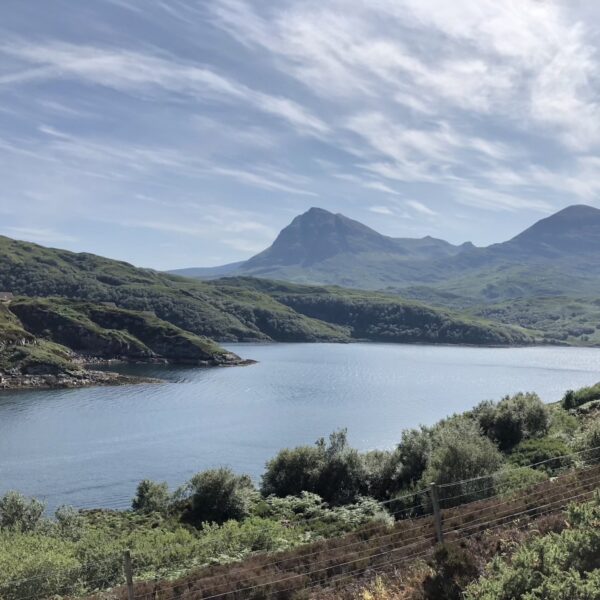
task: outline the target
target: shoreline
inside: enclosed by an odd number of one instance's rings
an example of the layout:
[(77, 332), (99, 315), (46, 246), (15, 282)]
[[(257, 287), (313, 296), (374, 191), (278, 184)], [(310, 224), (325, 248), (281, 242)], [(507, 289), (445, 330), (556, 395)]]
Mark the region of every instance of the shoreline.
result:
[(256, 363), (257, 361), (249, 359), (219, 363), (208, 361), (173, 362), (166, 359), (138, 360), (132, 360), (124, 358), (114, 358), (86, 357), (80, 356), (74, 362), (82, 367), (81, 371), (76, 371), (54, 374), (30, 374), (12, 373), (6, 374), (0, 373), (0, 392), (5, 391), (63, 389), (75, 389), (99, 386), (115, 386), (165, 383), (164, 379), (129, 375), (111, 371), (106, 371), (86, 368), (90, 366), (103, 366), (137, 364), (142, 365), (149, 365), (153, 364), (194, 366), (203, 368), (248, 366)]

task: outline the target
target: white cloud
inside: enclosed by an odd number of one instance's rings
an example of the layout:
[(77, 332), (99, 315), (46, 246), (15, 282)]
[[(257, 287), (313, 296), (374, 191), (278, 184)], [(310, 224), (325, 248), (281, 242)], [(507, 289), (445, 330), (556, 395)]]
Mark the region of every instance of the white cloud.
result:
[(298, 103), (288, 98), (268, 94), (248, 87), (200, 65), (182, 62), (171, 56), (161, 56), (121, 49), (114, 49), (57, 42), (42, 44), (28, 43), (24, 41), (11, 41), (0, 45), (0, 53), (36, 66), (8, 74), (0, 75), (0, 86), (12, 86), (38, 80), (73, 78), (125, 92), (146, 94), (161, 93), (177, 94), (210, 101), (243, 103), (256, 109), (283, 119), (300, 132), (320, 136), (326, 134), (329, 128), (325, 123)]
[(500, 2), (493, 0), (461, 0), (451, 3), (441, 0), (358, 0), (350, 4), (342, 0), (296, 2), (261, 13), (243, 0), (215, 0), (210, 6), (224, 29), (247, 45), (263, 47), (280, 60), (281, 69), (326, 98), (346, 99), (353, 96), (369, 99), (392, 98), (416, 111), (427, 114), (444, 113), (451, 107), (497, 115), (526, 129), (533, 127), (545, 135), (556, 134), (569, 148), (584, 149), (600, 143), (600, 107), (597, 90), (599, 71), (596, 50), (585, 27), (569, 10), (569, 5), (555, 1), (511, 0)]
[(374, 213), (384, 215), (393, 215), (394, 211), (390, 208), (386, 206), (372, 206), (368, 208), (370, 209), (369, 210)]
[(413, 200), (409, 200), (405, 203), (411, 208), (422, 215), (431, 216), (437, 216), (438, 213), (419, 201)]

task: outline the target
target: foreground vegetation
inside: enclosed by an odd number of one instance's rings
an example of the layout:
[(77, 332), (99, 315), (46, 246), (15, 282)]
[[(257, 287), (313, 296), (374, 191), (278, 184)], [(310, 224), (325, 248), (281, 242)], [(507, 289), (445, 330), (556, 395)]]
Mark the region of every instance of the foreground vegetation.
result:
[[(542, 505), (558, 489), (548, 480), (582, 464), (594, 464), (600, 457), (600, 423), (595, 402), (597, 388), (567, 393), (562, 404), (545, 406), (535, 394), (520, 394), (494, 402), (484, 402), (467, 413), (450, 417), (433, 426), (404, 431), (396, 449), (362, 453), (349, 446), (343, 430), (311, 446), (283, 450), (268, 462), (258, 490), (248, 476), (236, 474), (225, 468), (201, 472), (180, 488), (171, 492), (166, 484), (144, 480), (139, 485), (130, 511), (78, 511), (62, 507), (51, 520), (43, 517), (43, 504), (10, 491), (0, 501), (0, 599), (11, 600), (37, 593), (37, 597), (84, 594), (122, 584), (122, 551), (131, 549), (137, 580), (173, 580), (211, 565), (231, 565), (256, 554), (256, 569), (264, 553), (281, 552), (306, 566), (317, 560), (339, 561), (338, 548), (353, 539), (363, 544), (366, 538), (360, 527), (368, 527), (384, 536), (392, 532), (401, 542), (405, 520), (430, 515), (431, 505), (427, 489), (432, 481), (440, 485), (440, 502), (449, 522), (462, 503), (477, 501), (494, 517), (498, 514), (493, 501), (487, 509), (486, 499), (495, 496), (514, 497), (514, 512), (520, 512), (522, 489), (534, 489)], [(322, 548), (315, 560), (315, 543), (348, 534), (355, 536)], [(558, 486), (565, 498), (581, 484), (575, 481)], [(431, 529), (425, 520), (423, 543), (431, 544)], [(213, 577), (223, 585), (225, 571), (215, 571)]]

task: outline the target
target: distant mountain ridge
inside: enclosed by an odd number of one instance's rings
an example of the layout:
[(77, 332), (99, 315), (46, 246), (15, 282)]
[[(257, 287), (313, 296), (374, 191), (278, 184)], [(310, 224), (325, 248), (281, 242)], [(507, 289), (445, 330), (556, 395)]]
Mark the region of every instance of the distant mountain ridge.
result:
[[(407, 290), (415, 297), (420, 297), (414, 288), (421, 286), (431, 286), (458, 294), (472, 294), (474, 289), (469, 279), (477, 279), (477, 285), (486, 284), (476, 294), (483, 300), (496, 298), (498, 289), (504, 285), (507, 297), (539, 294), (539, 277), (557, 281), (557, 285), (546, 291), (551, 294), (575, 290), (588, 294), (600, 289), (593, 278), (600, 273), (600, 210), (586, 205), (573, 205), (539, 221), (509, 241), (481, 248), (468, 242), (458, 246), (437, 238), (395, 238), (383, 235), (353, 219), (318, 208), (312, 208), (296, 218), (282, 230), (270, 247), (244, 262), (204, 270), (192, 269), (172, 271), (177, 274), (211, 278), (223, 276), (253, 276), (309, 284), (339, 285), (352, 288)], [(485, 288), (490, 290), (490, 297), (486, 298)]]

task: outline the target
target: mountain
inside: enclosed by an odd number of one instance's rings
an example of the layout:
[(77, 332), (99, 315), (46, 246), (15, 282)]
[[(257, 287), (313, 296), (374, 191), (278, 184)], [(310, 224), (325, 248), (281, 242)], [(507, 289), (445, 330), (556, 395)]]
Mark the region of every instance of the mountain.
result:
[(583, 258), (592, 256), (597, 262), (600, 249), (600, 210), (586, 205), (573, 205), (562, 210), (547, 218), (541, 220), (512, 239), (499, 246), (510, 251), (522, 253), (532, 257), (556, 259), (562, 260), (566, 257), (575, 256)]
[(574, 205), (541, 220), (509, 241), (483, 248), (467, 243), (458, 246), (430, 237), (418, 239), (387, 237), (352, 219), (314, 207), (293, 220), (279, 235), (271, 247), (226, 272), (228, 276), (245, 275), (303, 283), (333, 284), (356, 288), (392, 291), (444, 304), (443, 297), (452, 297), (461, 305), (528, 296), (574, 293), (588, 295), (600, 292), (596, 277), (600, 272), (600, 210), (587, 205)]
[(185, 277), (190, 277), (202, 279), (211, 279), (226, 276), (237, 271), (244, 263), (245, 261), (236, 262), (214, 267), (196, 267), (179, 269), (170, 271), (171, 274), (179, 275)]
[[(477, 316), (465, 317), (453, 311), (430, 308), (418, 302), (378, 293), (300, 286), (283, 290), (278, 283), (247, 278), (201, 281), (134, 267), (127, 263), (85, 253), (79, 254), (0, 237), (0, 291), (7, 291), (19, 296), (42, 298), (54, 297), (80, 300), (95, 307), (80, 304), (64, 308), (57, 299), (54, 306), (60, 314), (76, 311), (80, 315), (74, 321), (91, 322), (92, 329), (125, 331), (152, 350), (151, 335), (137, 328), (134, 317), (127, 317), (123, 310), (150, 315), (159, 322), (146, 322), (145, 328), (175, 326), (180, 336), (200, 336), (221, 341), (257, 341), (347, 342), (355, 339), (368, 340), (407, 341), (501, 345), (532, 343), (538, 334), (523, 329), (497, 325)], [(28, 322), (33, 331), (44, 334), (40, 324), (44, 319)], [(114, 314), (106, 315), (98, 306), (114, 306)], [(58, 320), (57, 332), (73, 325)], [(22, 300), (13, 301), (16, 309), (20, 305)], [(121, 325), (112, 327), (113, 320)], [(164, 355), (159, 349), (155, 354)]]
[(407, 239), (396, 239), (382, 235), (357, 221), (348, 218), (340, 214), (334, 214), (319, 208), (312, 208), (305, 213), (295, 218), (290, 225), (283, 229), (271, 247), (245, 262), (239, 269), (247, 272), (262, 269), (271, 269), (275, 266), (287, 266), (298, 265), (308, 268), (341, 255), (378, 254), (395, 256), (399, 258), (429, 258), (453, 255), (458, 250), (449, 243), (431, 238), (425, 238), (421, 240)]
[(429, 236), (421, 239), (395, 238), (385, 236), (358, 222), (339, 214), (334, 214), (319, 208), (312, 208), (296, 218), (282, 230), (271, 247), (245, 262), (228, 275), (246, 275), (308, 283), (334, 284), (352, 288), (377, 289), (396, 284), (400, 280), (421, 281), (423, 277), (423, 266), (459, 254), (464, 248)]

